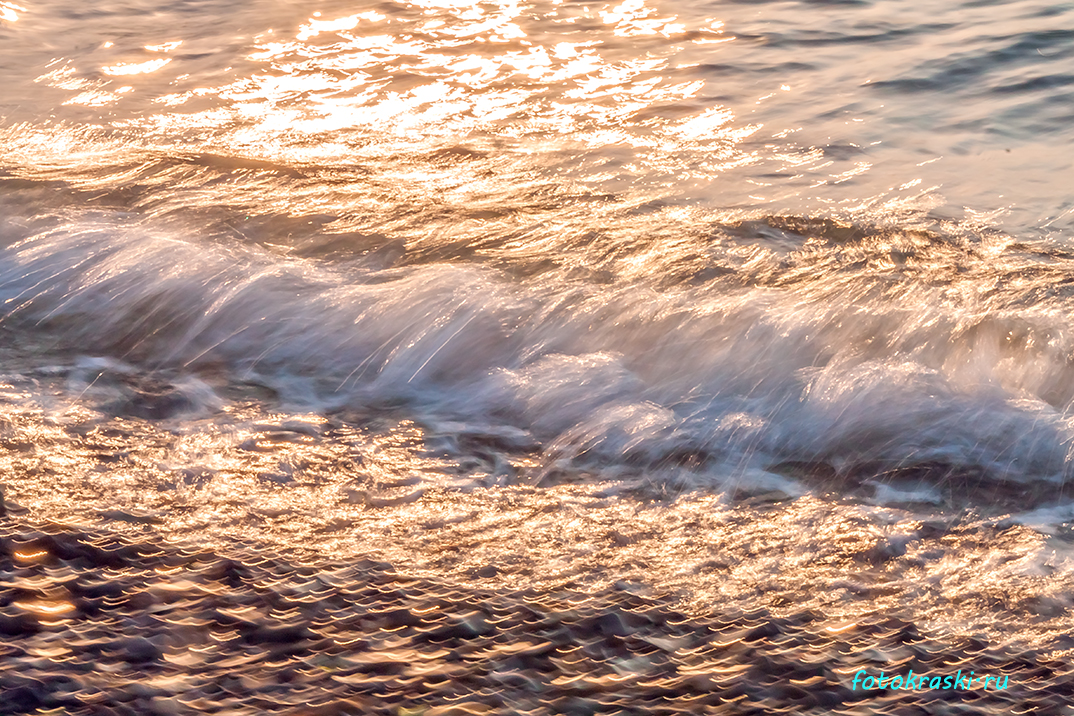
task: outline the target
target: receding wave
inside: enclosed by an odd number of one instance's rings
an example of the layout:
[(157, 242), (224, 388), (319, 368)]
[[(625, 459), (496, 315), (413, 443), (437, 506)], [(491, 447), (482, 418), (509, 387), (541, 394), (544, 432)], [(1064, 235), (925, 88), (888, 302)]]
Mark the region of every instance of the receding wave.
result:
[[(510, 269), (510, 250), (497, 265), (460, 261), (337, 261), (281, 254), (262, 247), (178, 236), (102, 216), (57, 226), (7, 247), (0, 256), (0, 290), (6, 325), (16, 331), (47, 329), (67, 352), (110, 356), (150, 370), (227, 370), (234, 380), (259, 381), (289, 401), (329, 409), (394, 407), (430, 424), (508, 425), (519, 431), (518, 443), (538, 445), (550, 464), (686, 466), (697, 474), (760, 467), (798, 476), (859, 480), (884, 475), (929, 481), (958, 475), (1017, 482), (1065, 479), (1071, 471), (1074, 350), (1066, 324), (1070, 314), (1074, 263), (1067, 253), (1025, 245), (999, 234), (955, 226), (905, 229), (794, 216), (759, 217), (683, 228), (679, 243), (624, 251), (597, 274), (562, 265), (522, 279)], [(599, 262), (607, 248), (594, 241), (575, 263)]]

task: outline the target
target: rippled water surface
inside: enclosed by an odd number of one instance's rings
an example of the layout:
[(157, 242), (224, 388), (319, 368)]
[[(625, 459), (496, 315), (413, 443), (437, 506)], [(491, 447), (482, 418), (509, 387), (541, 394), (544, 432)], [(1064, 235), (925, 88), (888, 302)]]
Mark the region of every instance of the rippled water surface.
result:
[(525, 586), (636, 584), (682, 594), (685, 603), (808, 604), (841, 618), (901, 607), (950, 630), (983, 630), (1058, 633), (1067, 622), (1074, 393), (1074, 201), (1074, 5), (1055, 3), (764, 2), (296, 2), (14, 2), (0, 1), (0, 456), (8, 498), (34, 516), (224, 545), (239, 540), (312, 558), (376, 554), (418, 573)]

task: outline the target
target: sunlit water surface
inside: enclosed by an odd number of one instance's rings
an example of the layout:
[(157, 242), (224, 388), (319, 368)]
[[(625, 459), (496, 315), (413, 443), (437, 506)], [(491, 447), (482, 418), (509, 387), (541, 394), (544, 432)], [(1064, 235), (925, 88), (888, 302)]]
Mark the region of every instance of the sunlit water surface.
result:
[(0, 458), (8, 497), (34, 517), (198, 541), (224, 549), (237, 540), (307, 559), (376, 555), (416, 573), (519, 587), (611, 587), (676, 592), (688, 604), (815, 608), (838, 619), (901, 608), (937, 628), (1043, 641), (1068, 628), (1074, 380), (1073, 122), (1074, 7), (1052, 3), (906, 3), (442, 2), (29, 2), (0, 2), (0, 359)]

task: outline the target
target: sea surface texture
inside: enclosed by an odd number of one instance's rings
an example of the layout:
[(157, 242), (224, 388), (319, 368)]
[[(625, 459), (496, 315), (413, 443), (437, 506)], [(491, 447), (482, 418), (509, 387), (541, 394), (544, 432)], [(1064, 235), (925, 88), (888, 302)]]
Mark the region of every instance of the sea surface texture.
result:
[(375, 559), (416, 577), (498, 589), (613, 589), (653, 593), (694, 614), (712, 608), (803, 610), (848, 623), (871, 614), (909, 615), (923, 631), (1069, 648), (1074, 514), (1074, 5), (1040, 0), (775, 2), (419, 0), (412, 2), (150, 0), (0, 0), (0, 477), (12, 516), (219, 550), (258, 550), (309, 565)]

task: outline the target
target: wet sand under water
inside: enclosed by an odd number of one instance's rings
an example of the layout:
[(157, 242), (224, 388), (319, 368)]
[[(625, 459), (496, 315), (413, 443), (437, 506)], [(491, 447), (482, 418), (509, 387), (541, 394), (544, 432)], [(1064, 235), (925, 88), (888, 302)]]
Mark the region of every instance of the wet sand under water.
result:
[[(543, 714), (1000, 713), (1063, 714), (1073, 679), (1069, 659), (1052, 649), (1069, 643), (1005, 649), (971, 637), (936, 638), (899, 612), (872, 613), (854, 622), (836, 622), (819, 612), (802, 608), (740, 610), (717, 604), (703, 610), (683, 610), (676, 599), (640, 594), (629, 585), (590, 591), (487, 588), (406, 576), (387, 563), (365, 560), (304, 568), (253, 550), (224, 556), (208, 550), (117, 538), (114, 534), (29, 524), (10, 517), (0, 520), (0, 684), (5, 715), (51, 710), (68, 714), (421, 714), (428, 716), (510, 713)], [(851, 687), (856, 672), (903, 674), (912, 668), (918, 674), (987, 673), (1010, 679), (1005, 691), (862, 692)]]
[[(617, 480), (594, 479), (582, 465), (557, 467), (507, 429), (470, 434), (455, 425), (420, 424), (387, 411), (302, 413), (277, 402), (265, 386), (122, 371), (122, 364), (55, 358), (26, 365), (7, 354), (0, 446), (7, 514), (0, 529), (0, 677), (6, 714), (61, 708), (68, 714), (345, 713), (794, 713), (1062, 713), (1070, 659), (1070, 535), (1012, 508), (1048, 507), (1048, 493), (1032, 495), (1016, 483), (974, 484), (970, 475), (928, 473), (928, 466), (857, 482), (817, 462), (787, 462), (700, 488), (689, 464), (677, 483), (673, 471), (624, 466)], [(1010, 677), (1004, 692), (855, 693), (848, 684), (858, 669), (893, 674), (972, 670)], [(932, 480), (943, 489), (913, 490)]]
[[(623, 465), (614, 480), (588, 473), (585, 463), (566, 466), (515, 440), (510, 430), (469, 433), (453, 424), (420, 424), (381, 410), (368, 416), (350, 409), (324, 414), (289, 411), (259, 387), (168, 381), (57, 362), (6, 376), (0, 432), (0, 471), (12, 514), (25, 522), (65, 524), (78, 529), (107, 530), (123, 538), (199, 546), (226, 555), (237, 549), (265, 553), (314, 569), (327, 562), (370, 559), (392, 563), (401, 573), (469, 588), (606, 591), (626, 582), (676, 600), (685, 610), (701, 613), (716, 604), (744, 611), (810, 609), (835, 620), (853, 621), (877, 614), (913, 613), (915, 624), (938, 633), (985, 638), (1001, 645), (1050, 645), (1070, 630), (1069, 595), (1074, 589), (1070, 535), (1047, 510), (1059, 499), (1045, 484), (993, 483), (925, 464), (866, 479), (832, 475), (831, 468), (814, 462), (789, 462), (700, 484), (697, 470)], [(217, 402), (200, 413), (195, 401), (207, 391)]]

